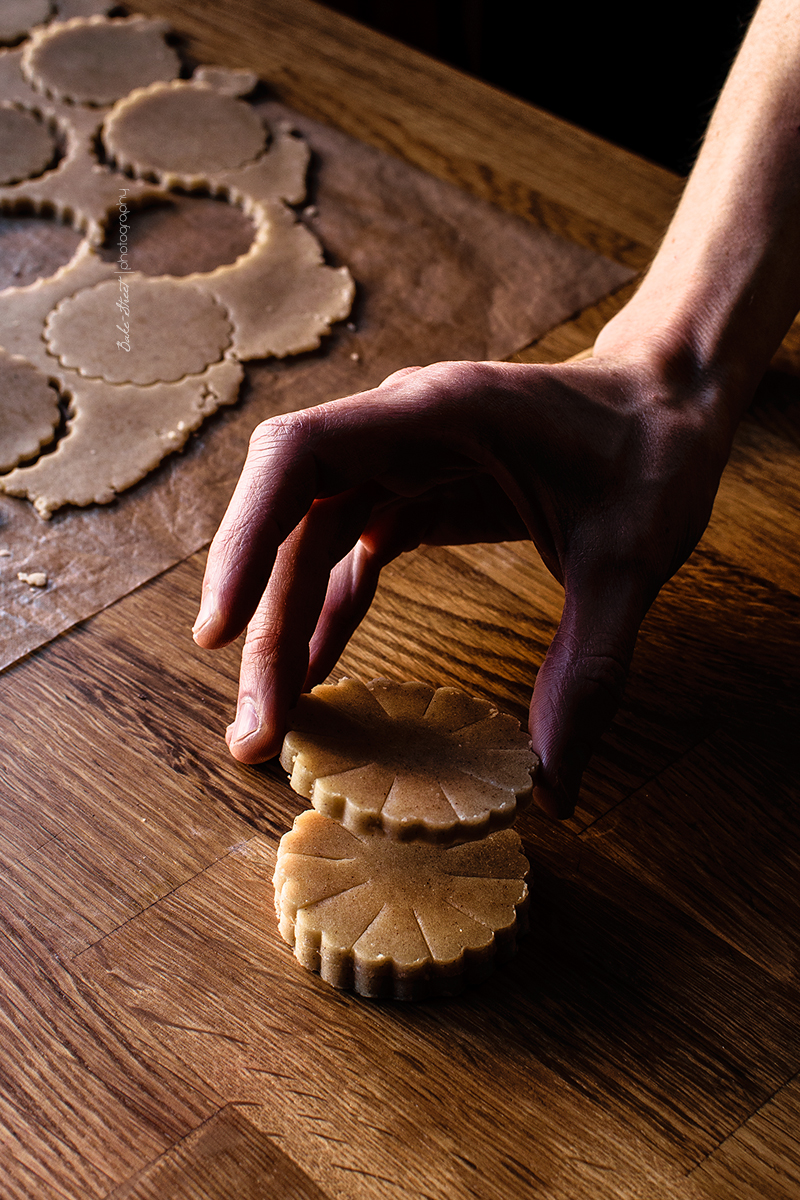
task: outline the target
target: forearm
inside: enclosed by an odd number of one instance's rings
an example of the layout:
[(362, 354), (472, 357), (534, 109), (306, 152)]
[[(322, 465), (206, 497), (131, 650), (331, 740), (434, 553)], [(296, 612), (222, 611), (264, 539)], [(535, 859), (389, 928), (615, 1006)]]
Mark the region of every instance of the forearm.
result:
[(647, 355), (657, 360), (660, 369), (716, 399), (735, 425), (800, 305), (800, 0), (764, 0), (755, 16), (718, 103), (695, 167), (662, 245), (636, 296), (600, 334), (594, 351), (598, 356)]

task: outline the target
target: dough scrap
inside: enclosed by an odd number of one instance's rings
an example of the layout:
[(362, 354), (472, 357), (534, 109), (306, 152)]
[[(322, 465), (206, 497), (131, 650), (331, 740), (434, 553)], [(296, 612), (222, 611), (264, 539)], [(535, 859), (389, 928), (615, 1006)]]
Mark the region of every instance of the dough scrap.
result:
[(231, 345), (231, 324), (226, 311), (209, 293), (182, 280), (134, 275), (102, 282), (63, 299), (46, 319), (44, 334), (49, 350), (63, 366), (76, 369), (85, 377), (100, 378), (109, 383), (133, 383), (146, 385), (158, 382), (170, 382), (203, 372), (211, 363), (219, 361), (224, 350)]
[(13, 43), (25, 35), (35, 26), (43, 23), (48, 19), (51, 13), (50, 0), (3, 0), (0, 10), (0, 42)]
[(517, 721), (488, 703), (448, 687), (436, 689), (424, 683), (397, 683), (380, 678), (368, 684), (345, 678), (337, 684), (319, 685), (302, 698), (292, 714), (280, 757), (294, 790), (309, 799), (315, 808), (357, 834), (385, 834), (389, 839), (447, 844), (486, 837), (489, 832), (511, 824), (519, 807), (530, 798), (538, 760)]
[(32, 363), (20, 356), (11, 355), (0, 348), (0, 395), (3, 411), (0, 426), (0, 471), (7, 471), (21, 462), (32, 457), (51, 440), (60, 421), (60, 412), (57, 393), (49, 384), (48, 380)]
[(53, 451), (29, 466), (13, 470), (0, 481), (5, 493), (30, 499), (39, 515), (46, 519), (64, 505), (106, 504), (148, 475), (167, 455), (182, 448), (194, 430), (220, 406), (235, 403), (244, 370), (239, 362), (226, 358), (203, 373), (171, 383), (159, 383), (148, 386), (114, 385), (73, 374), (70, 395), (75, 413), (64, 436)]
[(209, 64), (205, 64), (197, 67), (193, 73), (193, 81), (213, 87), (217, 91), (226, 95), (240, 97), (247, 95), (254, 90), (258, 82), (258, 76), (253, 72), (243, 68), (230, 68)]
[(136, 90), (115, 105), (104, 126), (104, 144), (119, 166), (140, 176), (163, 172), (174, 172), (180, 175), (213, 174), (242, 167), (256, 159), (265, 150), (267, 131), (257, 114), (249, 105), (233, 96), (190, 82), (176, 80), (169, 84), (158, 83)]
[(0, 184), (7, 185), (41, 174), (53, 160), (56, 150), (55, 140), (46, 126), (33, 112), (3, 103), (0, 107)]
[[(0, 492), (28, 498), (44, 518), (65, 504), (106, 503), (147, 474), (170, 452), (180, 449), (194, 429), (220, 405), (234, 403), (243, 372), (240, 363), (248, 358), (292, 354), (315, 348), (334, 322), (348, 316), (355, 286), (347, 269), (326, 266), (319, 243), (286, 206), (303, 201), (310, 149), (283, 124), (269, 134), (253, 110), (235, 97), (254, 87), (253, 74), (198, 67), (193, 82), (170, 85), (178, 63), (164, 41), (166, 23), (143, 18), (113, 19), (97, 16), (50, 25), (36, 32), (26, 46), (0, 54), (0, 105), (32, 111), (57, 137), (62, 159), (39, 176), (0, 186), (0, 209), (54, 214), (86, 235), (70, 261), (47, 278), (0, 292), (0, 345), (10, 354), (24, 356), (71, 400), (67, 431), (55, 450), (28, 466), (18, 466), (0, 479)], [(123, 50), (138, 74), (135, 85), (161, 81), (157, 87), (219, 112), (235, 112), (234, 122), (252, 134), (244, 163), (241, 150), (232, 158), (238, 165), (216, 169), (221, 157), (206, 160), (202, 170), (188, 174), (169, 163), (153, 181), (124, 177), (96, 159), (95, 143), (110, 109), (96, 106), (117, 98), (120, 89), (101, 89), (103, 62), (77, 72), (89, 90), (68, 84), (76, 64), (106, 44)], [(147, 200), (167, 198), (171, 188), (201, 189), (239, 205), (255, 224), (252, 245), (235, 262), (177, 279), (122, 273), (127, 263), (103, 261), (96, 251), (111, 220)], [(89, 339), (86, 322), (115, 314), (112, 294), (120, 276), (135, 293), (166, 299), (172, 288), (180, 303), (167, 305), (155, 321), (153, 305), (131, 307), (130, 351), (120, 349), (100, 323)], [(61, 10), (103, 8), (99, 0), (62, 0)], [(139, 348), (150, 345), (148, 361), (130, 370)], [(149, 315), (151, 326), (136, 332), (133, 322)], [(127, 91), (132, 76), (115, 74)], [(78, 57), (61, 61), (60, 55), (76, 48)], [(200, 322), (186, 319), (190, 309), (201, 314)]]
[(281, 936), (291, 945), (298, 960), (336, 988), (349, 988), (368, 998), (418, 999), (432, 995), (453, 995), (488, 976), (497, 961), (514, 953), (517, 934), (524, 931), (527, 915), (529, 866), (516, 831), (503, 829), (483, 839), (444, 849), (419, 843), (405, 844), (370, 835), (353, 833), (316, 811), (307, 811), (297, 816), (292, 830), (280, 840), (274, 877), (275, 903)]
[(107, 18), (102, 16), (78, 17), (35, 30), (23, 51), (22, 66), (26, 76), (36, 89), (58, 99), (96, 106), (111, 104), (131, 91), (159, 80), (171, 80), (179, 74), (180, 62), (177, 53), (163, 40), (169, 24), (137, 15), (124, 18)]

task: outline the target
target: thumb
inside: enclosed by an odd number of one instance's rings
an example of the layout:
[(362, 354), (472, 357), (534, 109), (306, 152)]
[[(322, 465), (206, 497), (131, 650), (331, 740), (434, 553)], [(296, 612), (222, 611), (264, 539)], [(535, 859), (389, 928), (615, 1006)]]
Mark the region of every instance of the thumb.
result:
[(610, 572), (600, 579), (584, 580), (567, 588), (561, 622), (537, 676), (531, 707), (530, 725), (533, 748), (542, 761), (534, 795), (537, 804), (551, 817), (563, 818), (572, 815), (577, 801), (582, 775), (599, 739), (612, 720), (621, 700), (638, 631), (649, 605), (642, 587), (635, 581)]

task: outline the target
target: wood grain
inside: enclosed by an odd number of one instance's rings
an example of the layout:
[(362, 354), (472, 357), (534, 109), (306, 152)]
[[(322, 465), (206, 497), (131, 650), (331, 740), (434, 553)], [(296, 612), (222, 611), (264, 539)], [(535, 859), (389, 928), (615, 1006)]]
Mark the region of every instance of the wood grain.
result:
[[(516, 959), (458, 1000), (411, 1006), (369, 1003), (335, 992), (298, 966), (276, 931), (270, 883), (277, 841), (303, 806), (275, 764), (245, 768), (229, 759), (221, 736), (235, 706), (238, 648), (204, 655), (190, 639), (205, 556), (194, 556), (0, 676), (0, 1192), (4, 1200), (217, 1200), (252, 1197), (534, 1200), (794, 1200), (798, 1194), (800, 1026), (797, 783), (800, 391), (786, 376), (772, 376), (742, 427), (709, 530), (697, 551), (660, 595), (642, 630), (624, 703), (589, 770), (576, 819), (558, 826), (529, 810), (518, 821), (532, 865), (533, 923)], [(229, 5), (148, 0), (188, 34), (199, 57), (256, 67), (289, 102), (518, 212), (642, 266), (677, 195), (676, 181), (590, 137), (302, 0), (235, 0)], [(374, 607), (336, 670), (465, 685), (524, 718), (530, 688), (560, 615), (561, 593), (528, 544), (422, 549), (386, 569)], [(585, 348), (624, 298), (621, 292), (552, 331), (521, 357), (552, 362)]]
[(713, 1153), (691, 1176), (702, 1195), (712, 1200), (794, 1200), (800, 1193), (800, 1160), (797, 1155), (797, 1131), (800, 1126), (800, 1077), (795, 1077)]
[(267, 1196), (278, 1197), (282, 1200), (326, 1200), (325, 1194), (260, 1130), (247, 1117), (253, 1105), (227, 1105), (205, 1123), (124, 1185), (109, 1194), (108, 1200), (192, 1200), (200, 1195), (211, 1200), (263, 1200)]
[(233, 0), (222, 10), (207, 0), (144, 0), (136, 6), (145, 14), (165, 16), (188, 40), (188, 49), (198, 60), (248, 67), (265, 79), (283, 101), (517, 214), (634, 267), (644, 266), (661, 238), (683, 186), (677, 176), (564, 121), (308, 0), (271, 0), (267, 8), (256, 0)]

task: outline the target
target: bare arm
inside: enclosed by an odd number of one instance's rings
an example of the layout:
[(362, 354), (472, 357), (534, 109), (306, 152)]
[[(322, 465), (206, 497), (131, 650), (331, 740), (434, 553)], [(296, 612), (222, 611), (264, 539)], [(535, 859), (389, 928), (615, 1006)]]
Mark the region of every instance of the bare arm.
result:
[(245, 469), (211, 548), (195, 638), (204, 648), (225, 645), (248, 624), (236, 720), (227, 735), (232, 754), (242, 762), (260, 762), (279, 750), (287, 713), (302, 690), (325, 678), (371, 601), (382, 565), (416, 544), (533, 538), (547, 566), (566, 588), (561, 624), (535, 681), (530, 731), (543, 765), (536, 796), (543, 809), (559, 817), (572, 811), (587, 758), (618, 706), (639, 626), (659, 589), (692, 551), (706, 526), (737, 422), (800, 304), (800, 0), (763, 0), (716, 109), (702, 152), (667, 236), (638, 293), (600, 334), (591, 361), (557, 366), (451, 362), (397, 373), (375, 390), (265, 423), (255, 431)]

